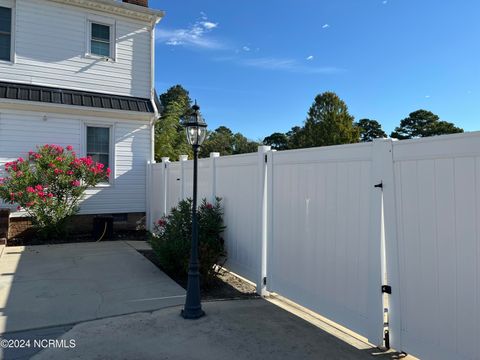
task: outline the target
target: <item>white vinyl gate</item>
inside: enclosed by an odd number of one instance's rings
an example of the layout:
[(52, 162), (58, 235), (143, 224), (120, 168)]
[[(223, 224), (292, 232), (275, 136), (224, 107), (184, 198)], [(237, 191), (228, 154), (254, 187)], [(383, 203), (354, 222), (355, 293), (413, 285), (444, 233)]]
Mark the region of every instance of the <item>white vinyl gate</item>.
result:
[(382, 315), (380, 272), (381, 274), (380, 238), (371, 235), (371, 201), (374, 190), (372, 175), (372, 143), (346, 146), (307, 149), (272, 153), (269, 162), (269, 231), (267, 281), (267, 289), (288, 298), (329, 318), (373, 340), (381, 337)]
[[(213, 200), (216, 195), (223, 199), (225, 228), (224, 236), (228, 252), (227, 268), (256, 283), (258, 292), (264, 294), (266, 281), (266, 290), (280, 294), (368, 338), (371, 343), (381, 346), (383, 335), (383, 306), (388, 306), (390, 343), (392, 347), (424, 359), (458, 360), (480, 360), (480, 132), (402, 141), (379, 140), (369, 143), (274, 152), (261, 146), (258, 153), (221, 157), (216, 154), (199, 162), (199, 196)], [(151, 222), (191, 194), (192, 162), (184, 160), (176, 163), (151, 164), (151, 189), (159, 189), (151, 198), (148, 218)], [(392, 289), (387, 302), (383, 304), (381, 285), (389, 285)]]
[(392, 317), (390, 323), (392, 346), (425, 359), (480, 359), (480, 135), (476, 133), (397, 142), (393, 144), (393, 150), (396, 206), (386, 209), (386, 228), (393, 229), (392, 235), (387, 240), (387, 261), (392, 289), (390, 313)]

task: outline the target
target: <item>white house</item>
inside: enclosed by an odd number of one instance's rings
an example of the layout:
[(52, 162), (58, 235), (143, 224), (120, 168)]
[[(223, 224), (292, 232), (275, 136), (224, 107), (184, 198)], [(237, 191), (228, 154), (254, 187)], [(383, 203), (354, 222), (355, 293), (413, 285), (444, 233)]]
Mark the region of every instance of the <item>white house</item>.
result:
[(163, 12), (148, 8), (148, 0), (0, 0), (0, 166), (14, 159), (39, 145), (50, 143), (73, 146), (81, 156), (90, 155), (95, 159), (108, 164), (112, 171), (110, 182), (89, 191), (81, 207), (81, 214), (145, 214), (147, 199), (147, 163), (153, 160), (153, 125), (159, 114), (154, 88), (154, 55), (155, 25), (163, 18)]

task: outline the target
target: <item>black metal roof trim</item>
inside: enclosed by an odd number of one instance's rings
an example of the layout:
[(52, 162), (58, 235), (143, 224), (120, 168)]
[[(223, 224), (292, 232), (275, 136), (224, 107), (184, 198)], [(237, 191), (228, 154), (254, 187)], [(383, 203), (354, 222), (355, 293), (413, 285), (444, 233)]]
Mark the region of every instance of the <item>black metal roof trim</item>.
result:
[(30, 101), (57, 104), (96, 108), (138, 112), (153, 113), (154, 111), (153, 105), (150, 99), (100, 93), (82, 91), (67, 89), (25, 84), (5, 82), (0, 82), (0, 98), (6, 99)]

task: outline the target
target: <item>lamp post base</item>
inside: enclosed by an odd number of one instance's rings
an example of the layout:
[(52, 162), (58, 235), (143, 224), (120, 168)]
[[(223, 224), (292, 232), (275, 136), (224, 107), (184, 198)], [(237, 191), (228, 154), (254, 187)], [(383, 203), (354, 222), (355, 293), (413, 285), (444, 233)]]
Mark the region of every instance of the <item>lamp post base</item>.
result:
[(200, 308), (201, 309), (190, 310), (186, 311), (184, 308), (181, 312), (181, 316), (185, 319), (192, 319), (192, 320), (201, 318), (201, 317), (205, 316), (205, 312)]

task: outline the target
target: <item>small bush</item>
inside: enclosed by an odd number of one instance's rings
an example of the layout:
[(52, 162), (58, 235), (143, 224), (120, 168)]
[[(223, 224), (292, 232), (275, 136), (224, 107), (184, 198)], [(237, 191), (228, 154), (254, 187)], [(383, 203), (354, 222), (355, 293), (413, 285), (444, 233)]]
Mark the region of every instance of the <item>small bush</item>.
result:
[(111, 169), (105, 168), (103, 164), (94, 162), (91, 157), (78, 158), (70, 145), (65, 148), (58, 145), (47, 145), (37, 147), (37, 151), (30, 151), (26, 159), (21, 157), (14, 161), (5, 163), (5, 170), (8, 176), (0, 179), (0, 197), (6, 202), (18, 205), (17, 210), (24, 209), (31, 218), (38, 235), (43, 238), (58, 238), (65, 235), (66, 221), (79, 210), (79, 204), (86, 189), (108, 179)]
[[(168, 216), (162, 218), (156, 223), (154, 232), (151, 238), (151, 245), (157, 256), (162, 267), (168, 273), (186, 277), (188, 272), (188, 266), (190, 255), (192, 232), (192, 200), (188, 199), (180, 202), (177, 207), (173, 208)], [(201, 281), (203, 286), (208, 286), (218, 273), (215, 265), (223, 265), (226, 259), (226, 253), (223, 239), (221, 235), (225, 228), (223, 224), (223, 210), (220, 198), (217, 198), (213, 205), (204, 199), (198, 209), (197, 213), (199, 236), (199, 253)]]

